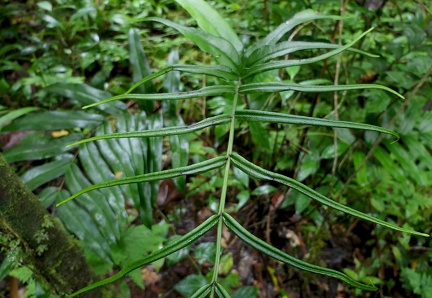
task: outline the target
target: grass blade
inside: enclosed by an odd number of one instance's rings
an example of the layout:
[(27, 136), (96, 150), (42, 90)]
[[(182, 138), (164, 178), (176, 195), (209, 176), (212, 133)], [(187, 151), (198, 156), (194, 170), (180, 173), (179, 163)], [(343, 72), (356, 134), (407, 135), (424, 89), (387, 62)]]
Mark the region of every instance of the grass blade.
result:
[(273, 258), (293, 267), (310, 272), (330, 276), (343, 281), (353, 286), (364, 290), (373, 291), (377, 290), (376, 287), (360, 283), (352, 279), (347, 275), (341, 272), (335, 270), (322, 267), (304, 262), (293, 257), (276, 248), (255, 236), (242, 227), (236, 220), (227, 213), (223, 213), (223, 219), (226, 226), (244, 242), (259, 251)]

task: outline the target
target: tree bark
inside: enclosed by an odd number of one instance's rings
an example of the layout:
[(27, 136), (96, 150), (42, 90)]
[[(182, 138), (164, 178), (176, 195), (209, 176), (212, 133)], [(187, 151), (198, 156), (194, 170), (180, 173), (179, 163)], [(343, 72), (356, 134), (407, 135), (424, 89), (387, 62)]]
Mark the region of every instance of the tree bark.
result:
[[(74, 292), (98, 279), (97, 278), (77, 244), (65, 230), (59, 221), (49, 214), (44, 208), (37, 197), (22, 183), (20, 179), (11, 169), (0, 152), (0, 245), (17, 255), (24, 265), (29, 266), (38, 277), (42, 279), (55, 294), (62, 296)], [(96, 289), (80, 296), (81, 297), (113, 297), (114, 293), (108, 289)]]

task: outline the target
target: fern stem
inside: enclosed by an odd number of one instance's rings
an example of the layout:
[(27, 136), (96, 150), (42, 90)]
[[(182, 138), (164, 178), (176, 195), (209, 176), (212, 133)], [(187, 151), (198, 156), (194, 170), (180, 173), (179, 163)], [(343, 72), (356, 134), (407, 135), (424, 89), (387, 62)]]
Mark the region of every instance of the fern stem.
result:
[(235, 118), (235, 114), (238, 100), (239, 96), (239, 88), (241, 84), (241, 79), (237, 83), (234, 96), (231, 116), (231, 120), (229, 134), (228, 145), (226, 155), (226, 162), (223, 180), (223, 184), (221, 194), (218, 210), (218, 223), (217, 227), (216, 248), (216, 252), (214, 269), (212, 279), (212, 289), (210, 297), (213, 298), (217, 280), (218, 276), (220, 262), (222, 249), (221, 244), (223, 225), (223, 217), (222, 217), (225, 207), (228, 186), (228, 182), (229, 176), (231, 156), (233, 149), (234, 138)]

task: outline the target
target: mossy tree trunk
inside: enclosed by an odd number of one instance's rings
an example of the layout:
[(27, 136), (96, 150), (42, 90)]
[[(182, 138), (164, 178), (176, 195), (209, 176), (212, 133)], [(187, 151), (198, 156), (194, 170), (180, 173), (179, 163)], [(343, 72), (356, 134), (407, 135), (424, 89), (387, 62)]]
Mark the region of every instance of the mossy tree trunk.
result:
[[(37, 197), (23, 184), (18, 176), (12, 170), (0, 152), (0, 244), (10, 250), (20, 251), (19, 256), (24, 264), (30, 267), (38, 277), (45, 281), (53, 292), (61, 296), (71, 293), (95, 281), (96, 277), (91, 269), (78, 245), (64, 229), (60, 222), (49, 214), (44, 208)], [(113, 296), (110, 291), (97, 289), (80, 297), (106, 297)]]

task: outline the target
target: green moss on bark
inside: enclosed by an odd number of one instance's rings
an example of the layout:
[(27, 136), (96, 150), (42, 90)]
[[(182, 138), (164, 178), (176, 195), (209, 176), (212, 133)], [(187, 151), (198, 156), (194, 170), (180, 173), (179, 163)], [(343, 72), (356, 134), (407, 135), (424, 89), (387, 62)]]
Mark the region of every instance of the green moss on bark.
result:
[[(62, 296), (75, 291), (93, 282), (97, 279), (87, 262), (81, 250), (71, 237), (64, 229), (59, 221), (54, 218), (45, 210), (36, 196), (26, 188), (17, 175), (12, 171), (4, 157), (0, 153), (0, 232), (6, 234), (2, 239), (10, 239), (8, 249), (16, 249), (17, 243), (20, 247), (22, 261), (31, 267), (38, 276), (43, 279), (56, 294)], [(114, 297), (113, 292), (97, 289), (81, 297)]]

